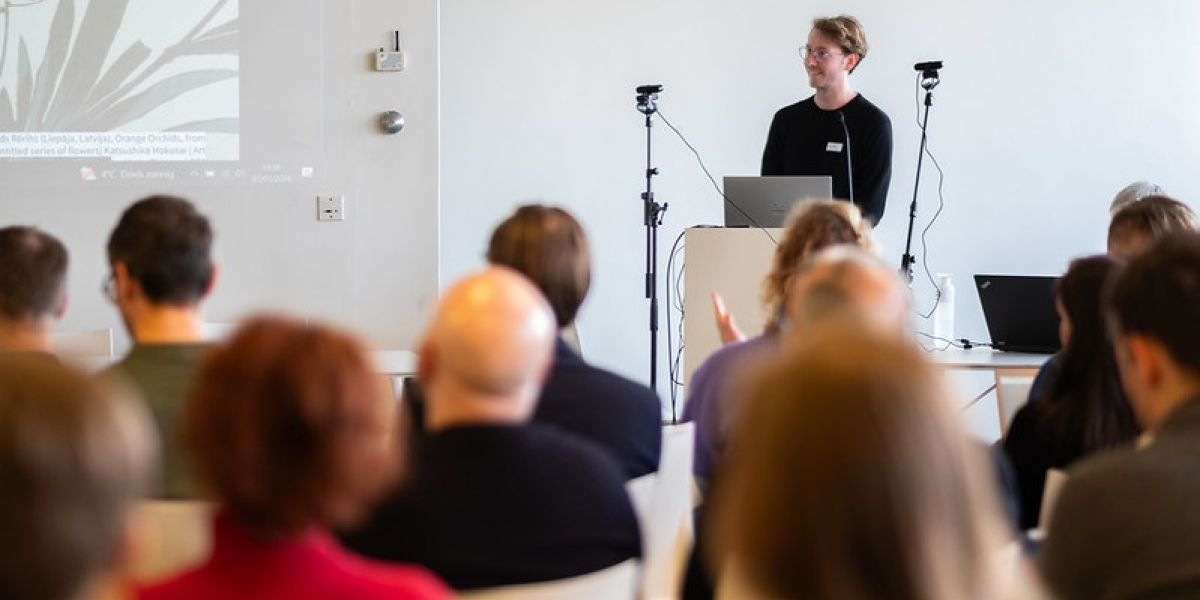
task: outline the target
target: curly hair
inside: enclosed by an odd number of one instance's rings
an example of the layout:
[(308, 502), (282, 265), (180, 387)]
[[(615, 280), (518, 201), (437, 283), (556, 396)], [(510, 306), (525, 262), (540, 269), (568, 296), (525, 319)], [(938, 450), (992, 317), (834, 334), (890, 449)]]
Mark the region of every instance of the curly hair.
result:
[(789, 215), (785, 227), (785, 232), (774, 253), (772, 267), (762, 283), (762, 299), (767, 317), (765, 332), (771, 335), (779, 331), (786, 304), (787, 291), (793, 278), (816, 252), (824, 248), (841, 244), (851, 244), (873, 252), (875, 247), (870, 227), (863, 219), (860, 210), (854, 205), (844, 200), (814, 199), (798, 203)]

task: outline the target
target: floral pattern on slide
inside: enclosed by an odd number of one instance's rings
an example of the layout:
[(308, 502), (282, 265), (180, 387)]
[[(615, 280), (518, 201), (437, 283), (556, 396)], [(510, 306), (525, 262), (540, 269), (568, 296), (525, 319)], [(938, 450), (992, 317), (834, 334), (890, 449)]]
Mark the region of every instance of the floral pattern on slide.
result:
[[(35, 72), (24, 36), (17, 41), (15, 85), (0, 87), (0, 131), (113, 131), (192, 91), (238, 77), (238, 69), (198, 68), (164, 75), (164, 68), (181, 57), (237, 55), (239, 23), (237, 17), (221, 23), (212, 23), (229, 0), (216, 0), (206, 14), (180, 39), (156, 52), (139, 40), (127, 45), (105, 69), (105, 62), (112, 52), (130, 0), (94, 0), (89, 3), (76, 31), (76, 0), (59, 0), (51, 22), (46, 49)], [(0, 0), (0, 77), (10, 66), (10, 36), (21, 9), (54, 0)], [(238, 133), (238, 118), (227, 117), (177, 123), (165, 131), (201, 131), (213, 133)]]

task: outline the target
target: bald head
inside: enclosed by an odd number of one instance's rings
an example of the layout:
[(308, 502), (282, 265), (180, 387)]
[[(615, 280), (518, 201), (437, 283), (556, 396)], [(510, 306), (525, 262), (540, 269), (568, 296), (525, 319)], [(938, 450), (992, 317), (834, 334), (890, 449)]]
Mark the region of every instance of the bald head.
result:
[(807, 268), (797, 276), (791, 287), (787, 312), (791, 328), (797, 331), (804, 331), (834, 319), (847, 318), (880, 330), (900, 332), (906, 328), (909, 305), (908, 291), (899, 277), (875, 256), (850, 246), (838, 246), (817, 254)]
[(429, 425), (434, 429), (459, 422), (509, 422), (527, 420), (538, 395), (551, 359), (556, 328), (554, 314), (541, 292), (517, 272), (501, 267), (492, 267), (459, 280), (443, 296), (421, 351), (421, 377), (430, 392)]

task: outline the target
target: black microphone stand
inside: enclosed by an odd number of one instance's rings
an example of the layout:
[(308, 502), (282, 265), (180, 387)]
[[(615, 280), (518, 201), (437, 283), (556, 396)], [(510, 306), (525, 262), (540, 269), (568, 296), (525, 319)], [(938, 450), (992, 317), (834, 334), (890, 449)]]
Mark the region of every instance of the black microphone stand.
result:
[(851, 204), (855, 204), (854, 184), (851, 151), (850, 135), (843, 110), (838, 110), (837, 115), (840, 123), (843, 130), (845, 142), (845, 151), (847, 171), (847, 178), (849, 194), (848, 193)]
[(910, 209), (905, 249), (901, 259), (900, 273), (904, 276), (910, 285), (913, 280), (913, 266), (915, 262), (915, 258), (911, 253), (914, 225), (917, 213), (917, 202), (920, 178), (927, 141), (927, 127), (930, 109), (932, 105), (932, 91), (940, 82), (938, 71), (943, 65), (939, 60), (935, 62), (919, 63), (914, 67), (922, 73), (920, 85), (926, 91), (924, 101), (924, 114), (921, 124), (921, 136), (912, 203)]
[(650, 300), (649, 328), (650, 332), (650, 387), (657, 392), (657, 347), (658, 325), (657, 264), (657, 231), (668, 205), (656, 203), (652, 189), (652, 177), (658, 174), (658, 170), (651, 166), (651, 145), (652, 115), (657, 112), (656, 102), (662, 89), (662, 85), (646, 85), (637, 87), (637, 110), (645, 116), (646, 138), (646, 166), (645, 173), (646, 185), (645, 192), (641, 194), (644, 210), (644, 225), (646, 229), (646, 254), (645, 297)]

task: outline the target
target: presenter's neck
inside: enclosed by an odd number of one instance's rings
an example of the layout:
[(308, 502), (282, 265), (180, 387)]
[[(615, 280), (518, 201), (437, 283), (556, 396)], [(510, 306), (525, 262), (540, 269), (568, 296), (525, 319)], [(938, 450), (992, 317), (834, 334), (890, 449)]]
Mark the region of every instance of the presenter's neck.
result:
[(841, 109), (859, 95), (847, 85), (816, 88), (814, 96), (814, 102), (820, 109), (828, 111)]

